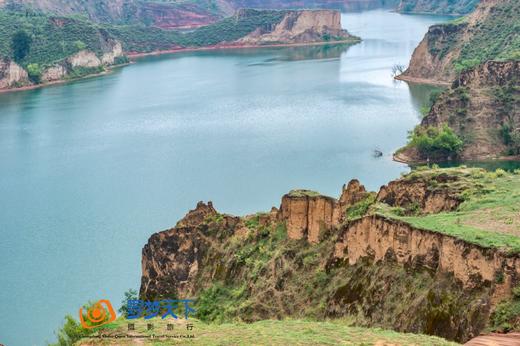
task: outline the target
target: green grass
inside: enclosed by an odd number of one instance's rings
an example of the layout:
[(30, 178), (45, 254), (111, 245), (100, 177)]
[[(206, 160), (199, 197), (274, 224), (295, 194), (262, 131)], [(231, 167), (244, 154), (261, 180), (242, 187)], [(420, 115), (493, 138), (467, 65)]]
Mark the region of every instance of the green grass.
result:
[(318, 192), (310, 190), (306, 190), (301, 189), (297, 190), (291, 190), (288, 195), (291, 197), (313, 197), (320, 196), (322, 195)]
[[(186, 320), (180, 320), (173, 322), (167, 320), (155, 319), (148, 321), (141, 320), (134, 321), (136, 331), (131, 334), (148, 336), (152, 334), (146, 327), (147, 323), (153, 323), (155, 335), (193, 334), (195, 339), (167, 339), (161, 340), (141, 339), (144, 345), (164, 346), (173, 344), (202, 345), (206, 346), (215, 345), (373, 345), (377, 343), (385, 344), (404, 345), (439, 346), (458, 345), (440, 338), (422, 335), (400, 333), (377, 328), (369, 328), (353, 327), (349, 325), (348, 321), (342, 320), (319, 322), (299, 320), (265, 320), (249, 324), (241, 323), (207, 324), (197, 320), (189, 320), (188, 322), (193, 324), (193, 331), (186, 331)], [(128, 321), (119, 319), (102, 333), (107, 335), (128, 334)], [(84, 342), (95, 341), (97, 345), (131, 345), (135, 339), (83, 339), (78, 344)], [(174, 331), (167, 331), (167, 323), (174, 323)]]
[(104, 34), (108, 35), (99, 26), (79, 17), (53, 17), (42, 15), (32, 15), (28, 16), (19, 13), (0, 11), (0, 56), (12, 57), (13, 53), (11, 47), (12, 38), (17, 31), (22, 30), (28, 33), (32, 38), (32, 43), (28, 54), (20, 63), (25, 66), (32, 63), (36, 63), (45, 66), (62, 60), (67, 57), (72, 55), (84, 48), (101, 55), (103, 51), (102, 45), (104, 41), (99, 37)]
[(459, 71), (470, 68), (488, 60), (516, 60), (520, 59), (520, 15), (520, 2), (516, 0), (500, 1), (494, 8), (493, 12), (483, 21), (474, 27), (470, 40), (461, 47), (460, 55), (455, 62), (455, 69)]
[(465, 200), (455, 212), (445, 212), (437, 214), (410, 216), (403, 216), (395, 209), (379, 206), (379, 213), (394, 218), (407, 222), (416, 227), (446, 234), (462, 239), (468, 242), (489, 248), (501, 248), (512, 253), (520, 253), (520, 174), (509, 173), (502, 170), (494, 172), (487, 172), (481, 169), (471, 168), (462, 168), (438, 169), (423, 171), (419, 170), (403, 178), (409, 179), (420, 177), (427, 180), (429, 177), (440, 174), (454, 175), (459, 177), (458, 181), (453, 182), (451, 187), (459, 191)]

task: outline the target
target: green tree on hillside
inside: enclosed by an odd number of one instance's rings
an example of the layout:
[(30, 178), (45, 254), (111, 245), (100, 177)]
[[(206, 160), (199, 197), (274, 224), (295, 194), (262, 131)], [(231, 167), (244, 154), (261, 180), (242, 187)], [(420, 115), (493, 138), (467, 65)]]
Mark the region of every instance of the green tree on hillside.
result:
[(14, 60), (18, 62), (24, 59), (28, 55), (32, 43), (32, 39), (30, 35), (24, 31), (18, 31), (13, 35), (11, 45)]

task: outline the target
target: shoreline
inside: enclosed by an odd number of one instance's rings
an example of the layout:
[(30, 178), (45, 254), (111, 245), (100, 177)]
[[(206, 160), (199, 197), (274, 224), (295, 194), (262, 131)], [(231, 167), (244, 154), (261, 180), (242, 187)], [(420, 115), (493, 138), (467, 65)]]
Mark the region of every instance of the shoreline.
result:
[(64, 79), (38, 84), (29, 85), (21, 87), (13, 88), (8, 88), (0, 89), (0, 94), (8, 93), (13, 92), (26, 91), (38, 89), (46, 87), (52, 86), (69, 83), (86, 79), (98, 77), (110, 74), (114, 69), (124, 67), (129, 65), (134, 62), (122, 64), (116, 65), (106, 66), (104, 71), (97, 73), (93, 74), (89, 74), (78, 78)]
[(431, 79), (414, 77), (406, 76), (402, 74), (401, 75), (395, 76), (394, 79), (401, 81), (403, 81), (418, 84), (424, 84), (436, 86), (442, 86), (447, 87), (451, 86), (451, 82), (442, 81)]
[(392, 160), (396, 162), (406, 164), (410, 166), (425, 164), (430, 164), (455, 162), (497, 162), (504, 161), (502, 162), (520, 161), (520, 155), (512, 156), (498, 156), (494, 157), (484, 156), (477, 156), (469, 158), (461, 158), (457, 160), (450, 160), (440, 161), (430, 160), (429, 162), (426, 160), (413, 160), (408, 156), (401, 153), (394, 153), (392, 156)]
[[(282, 44), (260, 45), (218, 45), (193, 48), (186, 48), (180, 47), (175, 49), (154, 51), (146, 53), (129, 52), (125, 55), (130, 59), (137, 59), (152, 56), (157, 56), (187, 52), (210, 51), (216, 51), (221, 50), (266, 48), (287, 47), (323, 46), (324, 45), (351, 44), (355, 44), (361, 42), (360, 38), (353, 36), (351, 39), (338, 41), (329, 41), (304, 43)], [(127, 66), (136, 62), (135, 60), (128, 63), (116, 65), (107, 66), (105, 71), (94, 74), (90, 74), (79, 78), (63, 79), (44, 83), (12, 88), (6, 88), (0, 89), (0, 94), (13, 92), (33, 90), (49, 86), (58, 85), (90, 78), (92, 78), (106, 75), (112, 72), (113, 69)]]
[(218, 45), (188, 48), (180, 47), (175, 49), (163, 50), (158, 50), (145, 53), (129, 52), (125, 55), (131, 59), (138, 59), (143, 57), (164, 55), (188, 52), (208, 51), (231, 50), (235, 49), (239, 50), (244, 49), (255, 49), (270, 48), (293, 47), (318, 46), (344, 44), (355, 44), (361, 42), (360, 38), (354, 37), (348, 40), (315, 42), (303, 43), (274, 44), (262, 45)]

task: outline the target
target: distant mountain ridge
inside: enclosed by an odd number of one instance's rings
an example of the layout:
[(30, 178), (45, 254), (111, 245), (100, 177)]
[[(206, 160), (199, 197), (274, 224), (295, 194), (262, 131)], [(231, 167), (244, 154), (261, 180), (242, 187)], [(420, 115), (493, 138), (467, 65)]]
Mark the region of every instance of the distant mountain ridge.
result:
[(243, 8), (268, 9), (334, 9), (348, 12), (383, 8), (396, 9), (402, 12), (417, 12), (451, 14), (462, 14), (470, 12), (479, 0), (457, 0), (453, 1), (441, 0), (430, 1), (420, 0), (290, 0), (286, 1), (278, 0), (180, 0), (172, 1), (164, 0), (160, 1), (148, 0), (117, 0), (113, 1), (97, 0), (0, 0), (0, 9), (21, 12), (32, 12), (56, 15), (80, 15), (97, 23), (122, 24), (141, 24), (169, 29), (174, 28), (192, 28), (207, 25), (232, 15), (236, 10)]

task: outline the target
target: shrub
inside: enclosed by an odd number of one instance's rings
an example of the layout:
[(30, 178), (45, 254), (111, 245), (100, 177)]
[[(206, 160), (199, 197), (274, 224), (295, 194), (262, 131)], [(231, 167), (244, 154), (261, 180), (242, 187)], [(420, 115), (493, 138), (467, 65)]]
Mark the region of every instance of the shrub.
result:
[(39, 64), (35, 63), (34, 63), (27, 65), (27, 70), (29, 78), (32, 82), (38, 84), (41, 82), (41, 78), (42, 72)]
[(462, 150), (465, 143), (455, 134), (453, 130), (446, 125), (441, 128), (433, 127), (418, 127), (410, 134), (410, 145), (414, 147), (419, 151), (420, 155), (424, 158), (443, 159), (457, 157)]
[(360, 201), (351, 206), (347, 209), (346, 214), (347, 220), (353, 220), (362, 217), (366, 215), (371, 205), (373, 205), (376, 199), (376, 193), (372, 193), (370, 194)]
[(502, 176), (506, 175), (506, 171), (500, 168), (498, 168), (498, 170), (497, 168), (495, 172), (497, 176), (498, 177), (504, 177)]
[(520, 301), (515, 300), (513, 301), (505, 301), (499, 304), (494, 312), (491, 317), (491, 323), (493, 328), (498, 331), (503, 332), (507, 332), (513, 329), (518, 328), (519, 319), (520, 315)]

